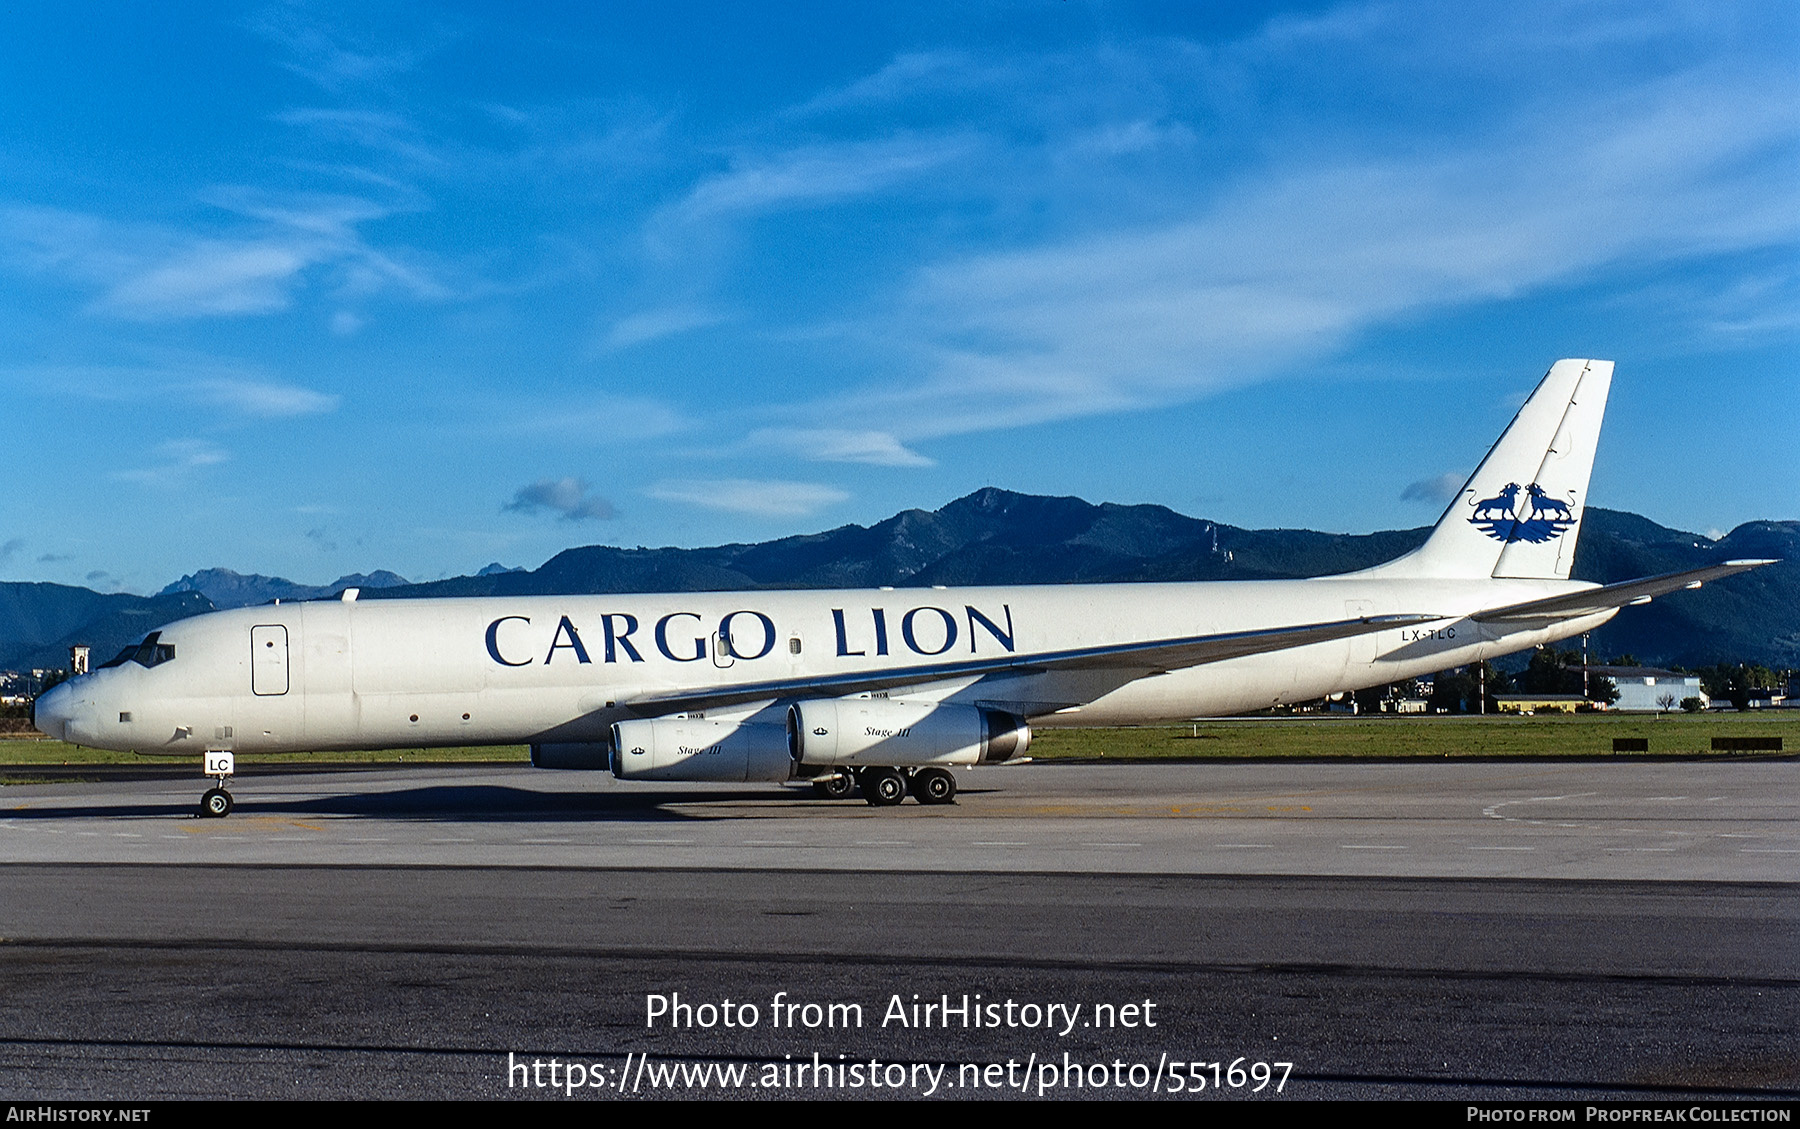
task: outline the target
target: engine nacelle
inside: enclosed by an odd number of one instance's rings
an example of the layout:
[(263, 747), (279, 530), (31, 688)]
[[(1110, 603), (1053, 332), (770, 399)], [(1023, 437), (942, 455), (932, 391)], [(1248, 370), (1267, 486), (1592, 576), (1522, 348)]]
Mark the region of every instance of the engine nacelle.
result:
[(793, 774), (785, 730), (781, 725), (677, 718), (623, 721), (612, 726), (614, 751), (611, 769), (620, 779), (643, 780), (732, 782), (785, 781)]
[(1025, 754), (1031, 733), (1024, 719), (1010, 713), (968, 705), (885, 699), (831, 699), (801, 702), (789, 707), (787, 726), (789, 750), (796, 763), (810, 765), (872, 765), (902, 767), (999, 763)]

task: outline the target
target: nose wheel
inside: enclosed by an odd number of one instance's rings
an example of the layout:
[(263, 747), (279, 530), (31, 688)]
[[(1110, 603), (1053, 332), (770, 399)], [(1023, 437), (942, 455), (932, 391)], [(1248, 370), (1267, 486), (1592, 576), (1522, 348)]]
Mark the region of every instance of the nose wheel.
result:
[(235, 771), (234, 755), (230, 751), (208, 750), (205, 755), (205, 774), (216, 781), (215, 785), (207, 790), (201, 798), (199, 815), (203, 818), (222, 818), (228, 815), (233, 807), (233, 798), (225, 787), (226, 781)]

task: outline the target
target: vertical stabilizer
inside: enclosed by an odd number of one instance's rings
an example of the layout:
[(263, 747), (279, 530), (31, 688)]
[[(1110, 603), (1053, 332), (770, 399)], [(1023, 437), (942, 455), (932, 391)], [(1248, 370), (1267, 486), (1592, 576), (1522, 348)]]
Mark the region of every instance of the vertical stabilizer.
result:
[(1612, 361), (1569, 359), (1555, 363), (1418, 550), (1364, 575), (1466, 578), (1476, 577), (1565, 579), (1569, 578), (1593, 461), (1614, 365)]

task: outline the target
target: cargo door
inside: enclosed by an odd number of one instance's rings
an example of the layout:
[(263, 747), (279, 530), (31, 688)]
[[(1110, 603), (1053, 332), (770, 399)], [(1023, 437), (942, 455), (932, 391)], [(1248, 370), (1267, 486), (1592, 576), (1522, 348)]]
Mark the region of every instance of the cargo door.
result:
[(287, 694), (289, 687), (289, 664), (287, 627), (280, 625), (258, 625), (251, 628), (251, 645), (252, 653), (251, 670), (253, 694), (259, 696), (275, 696)]

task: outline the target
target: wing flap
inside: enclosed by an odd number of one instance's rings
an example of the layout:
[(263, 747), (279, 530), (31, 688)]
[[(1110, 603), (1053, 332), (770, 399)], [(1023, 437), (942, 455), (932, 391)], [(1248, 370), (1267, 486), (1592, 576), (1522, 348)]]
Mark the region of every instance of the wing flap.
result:
[(1392, 628), (1422, 624), (1446, 618), (1438, 615), (1386, 615), (1260, 630), (1071, 649), (1061, 651), (852, 672), (836, 675), (765, 681), (711, 689), (645, 695), (622, 704), (639, 716), (654, 716), (683, 711), (720, 708), (799, 695), (814, 697), (839, 697), (947, 680), (1001, 674), (1026, 674), (1065, 670), (1101, 670), (1135, 672), (1134, 678), (1225, 660), (1338, 640)]
[(1648, 601), (1654, 597), (1681, 590), (1700, 587), (1703, 583), (1778, 562), (1771, 559), (1728, 560), (1722, 564), (1612, 584), (1571, 594), (1530, 601), (1477, 613), (1468, 618), (1481, 622), (1572, 618)]

